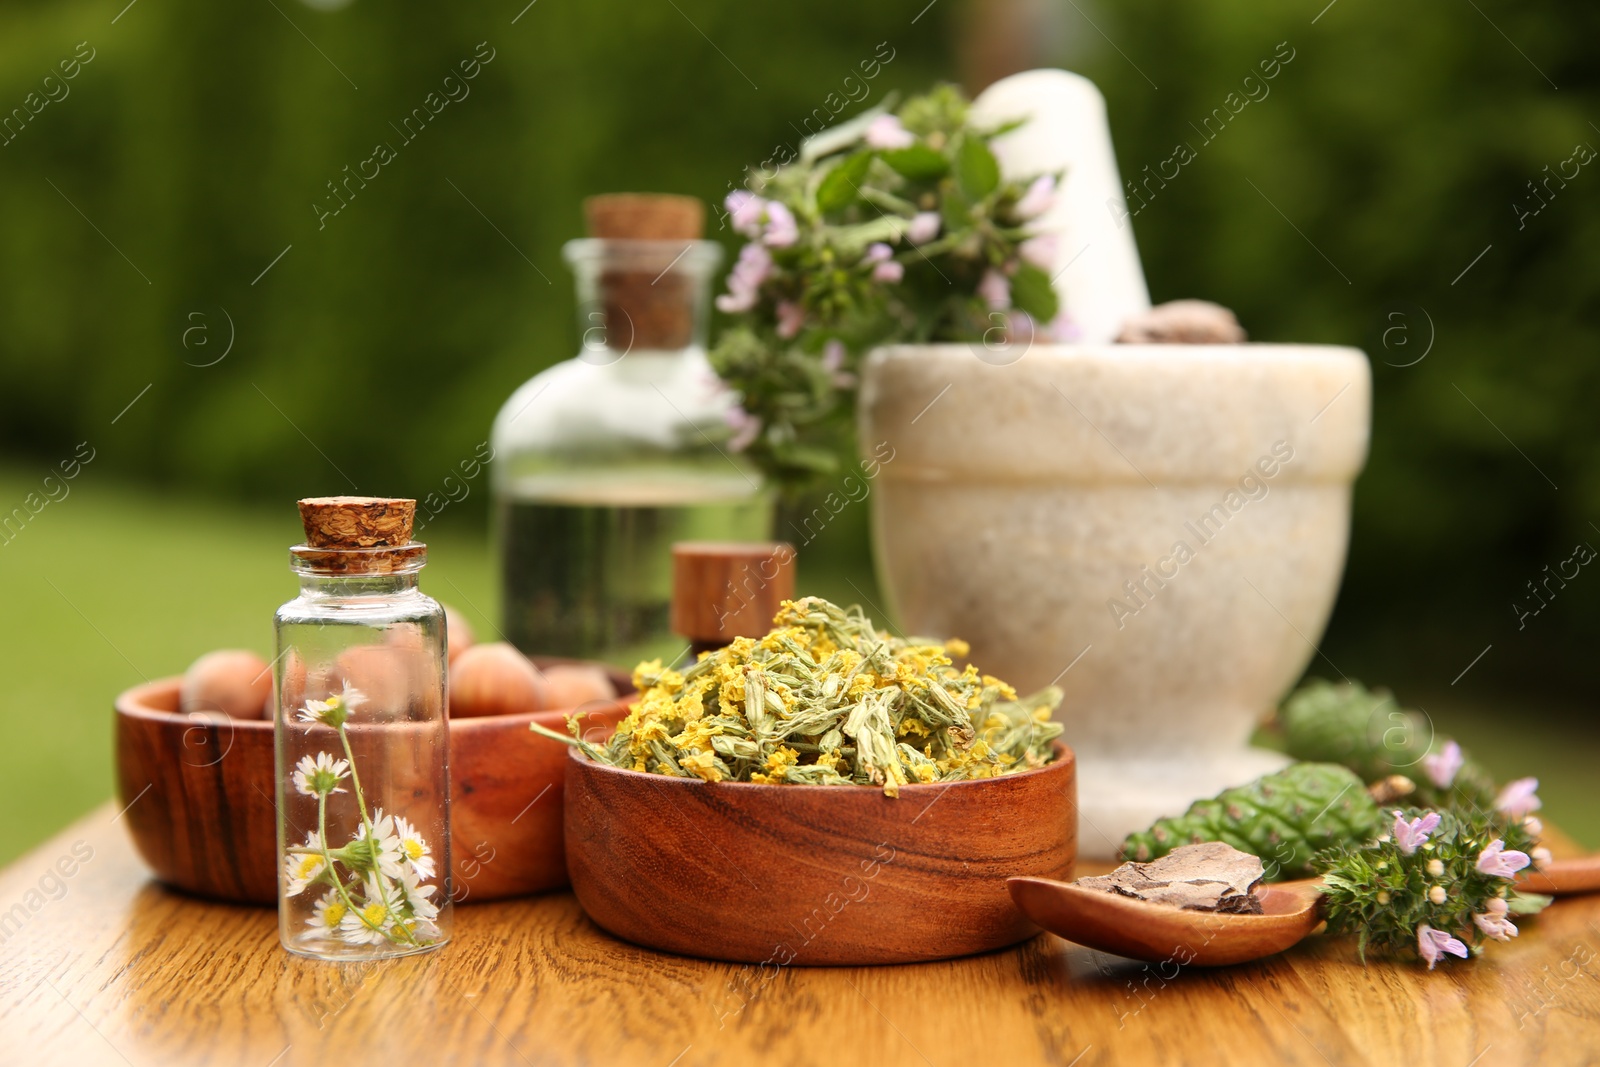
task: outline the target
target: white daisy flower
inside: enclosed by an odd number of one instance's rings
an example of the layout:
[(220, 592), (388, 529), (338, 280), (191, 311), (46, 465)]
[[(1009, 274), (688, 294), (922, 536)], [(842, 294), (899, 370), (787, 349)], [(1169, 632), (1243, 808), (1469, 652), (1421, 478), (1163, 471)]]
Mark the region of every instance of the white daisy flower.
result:
[(346, 792), (337, 785), (348, 774), (349, 764), (345, 759), (335, 760), (328, 752), (319, 752), (314, 759), (310, 754), (302, 757), (291, 776), (298, 793), (309, 796), (322, 796), (332, 793)]
[(345, 941), (354, 944), (382, 944), (389, 940), (397, 917), (398, 895), (387, 880), (369, 877), (365, 884), (365, 899), (357, 903), (356, 910), (344, 913), (340, 920), (340, 932)]
[(307, 699), (304, 709), (298, 713), (298, 720), (304, 723), (321, 723), (338, 729), (367, 699), (361, 691), (345, 683), (341, 693), (332, 695), (326, 700)]
[(378, 871), (391, 880), (399, 877), (406, 854), (402, 847), (401, 838), (396, 834), (394, 817), (386, 815), (380, 807), (375, 812), (369, 835), (359, 835), (355, 841), (366, 843)]
[(395, 816), (394, 821), (395, 829), (403, 854), (420, 879), (431, 879), (435, 873), (435, 864), (430, 849), (420, 834), (411, 823), (403, 817)]
[(399, 881), (399, 889), (402, 900), (410, 910), (413, 917), (423, 921), (431, 921), (437, 917), (439, 909), (429, 898), (437, 891), (435, 886), (421, 884), (415, 871), (409, 868), (402, 871)]
[[(326, 865), (323, 855), (315, 853), (290, 853), (285, 856), (285, 868), (286, 896), (297, 896), (302, 892), (321, 875)], [(314, 831), (309, 833), (304, 848), (322, 850), (321, 836)]]
[(316, 931), (328, 937), (337, 938), (340, 934), (340, 924), (349, 911), (337, 889), (329, 889), (314, 906), (314, 915), (304, 921)]

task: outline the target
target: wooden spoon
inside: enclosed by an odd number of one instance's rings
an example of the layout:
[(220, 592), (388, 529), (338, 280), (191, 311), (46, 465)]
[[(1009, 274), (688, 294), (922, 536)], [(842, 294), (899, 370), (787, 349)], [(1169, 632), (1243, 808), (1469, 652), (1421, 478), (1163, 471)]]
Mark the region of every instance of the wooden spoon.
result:
[[(1218, 966), (1250, 961), (1282, 952), (1313, 932), (1321, 921), (1321, 900), (1317, 879), (1268, 884), (1255, 891), (1263, 906), (1263, 915), (1239, 915), (1178, 909), (1046, 878), (1013, 876), (1006, 881), (1013, 901), (1034, 923), (1075, 943), (1125, 957), (1153, 962)], [(1553, 861), (1542, 870), (1517, 881), (1520, 890), (1561, 896), (1600, 891), (1600, 854)]]
[(1546, 865), (1543, 870), (1525, 875), (1518, 880), (1517, 889), (1524, 891), (1558, 896), (1579, 894), (1600, 891), (1600, 854), (1577, 858), (1554, 860)]
[(1240, 915), (1179, 909), (1046, 878), (1013, 876), (1006, 881), (1013, 901), (1023, 913), (1040, 926), (1078, 944), (1125, 957), (1152, 962), (1219, 966), (1259, 959), (1287, 949), (1307, 936), (1321, 923), (1321, 897), (1316, 879), (1267, 885), (1255, 891), (1263, 906), (1262, 915)]

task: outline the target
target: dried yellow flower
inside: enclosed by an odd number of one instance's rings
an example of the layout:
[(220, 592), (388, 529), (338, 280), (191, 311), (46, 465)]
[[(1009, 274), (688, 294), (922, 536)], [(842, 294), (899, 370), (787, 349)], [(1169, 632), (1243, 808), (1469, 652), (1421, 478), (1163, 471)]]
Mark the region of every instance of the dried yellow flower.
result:
[(965, 641), (904, 641), (878, 631), (858, 606), (845, 610), (817, 597), (783, 602), (770, 633), (759, 639), (739, 638), (679, 673), (656, 660), (641, 663), (633, 674), (640, 691), (638, 702), (605, 745), (572, 740), (596, 761), (669, 775), (776, 784), (872, 784), (894, 797), (902, 785), (989, 777), (1040, 766), (1051, 758), (1051, 744), (1063, 728), (1049, 719), (1062, 694), (1053, 686), (1020, 701), (1011, 685), (968, 666), (958, 672), (950, 658), (970, 651)]

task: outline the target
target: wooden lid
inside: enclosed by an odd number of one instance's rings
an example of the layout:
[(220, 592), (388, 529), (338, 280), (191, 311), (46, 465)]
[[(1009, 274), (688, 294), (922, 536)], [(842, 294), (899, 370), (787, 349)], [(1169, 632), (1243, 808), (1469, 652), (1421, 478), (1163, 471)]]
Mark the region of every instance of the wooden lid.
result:
[(405, 546), (411, 543), (416, 501), (409, 499), (344, 496), (302, 499), (298, 503), (308, 545), (314, 548), (338, 549)]
[(671, 623), (673, 631), (693, 642), (724, 644), (736, 637), (759, 637), (768, 633), (781, 603), (794, 598), (796, 550), (788, 543), (743, 543), (681, 542), (673, 545), (674, 583)]
[(693, 197), (670, 194), (616, 193), (588, 197), (583, 205), (589, 235), (597, 238), (639, 240), (697, 240), (703, 235), (705, 210), (703, 202)]

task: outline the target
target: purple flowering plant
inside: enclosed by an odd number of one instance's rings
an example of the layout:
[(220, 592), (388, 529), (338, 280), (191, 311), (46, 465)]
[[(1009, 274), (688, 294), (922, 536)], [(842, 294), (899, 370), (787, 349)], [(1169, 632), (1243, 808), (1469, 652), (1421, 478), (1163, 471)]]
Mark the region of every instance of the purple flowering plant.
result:
[(1512, 918), (1538, 912), (1551, 898), (1515, 889), (1518, 872), (1547, 863), (1549, 853), (1536, 845), (1542, 828), (1527, 806), (1532, 789), (1513, 797), (1515, 803), (1490, 810), (1460, 806), (1442, 812), (1413, 808), (1393, 811), (1391, 827), (1374, 842), (1358, 847), (1342, 846), (1319, 853), (1315, 862), (1322, 875), (1329, 932), (1355, 935), (1363, 961), (1369, 949), (1384, 955), (1413, 955), (1431, 969), (1448, 957), (1468, 958), (1481, 952), (1487, 940), (1509, 940), (1519, 932)]
[(745, 239), (716, 307), (734, 317), (710, 354), (715, 370), (742, 398), (732, 418), (731, 446), (755, 459), (778, 487), (795, 492), (834, 472), (853, 449), (853, 412), (859, 362), (864, 352), (879, 344), (938, 342), (1023, 343), (1067, 334), (1047, 271), (1055, 255), (1051, 237), (1032, 233), (1030, 224), (1053, 204), (1060, 175), (1042, 175), (1020, 182), (1003, 177), (989, 142), (1010, 127), (979, 129), (968, 122), (968, 102), (954, 86), (940, 86), (891, 110), (869, 112), (809, 140), (797, 160), (771, 174), (756, 172), (726, 199), (724, 223)]

